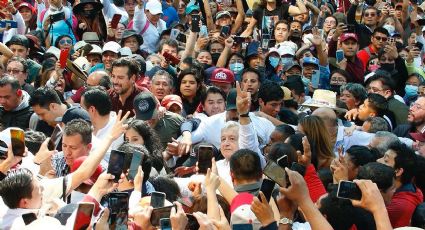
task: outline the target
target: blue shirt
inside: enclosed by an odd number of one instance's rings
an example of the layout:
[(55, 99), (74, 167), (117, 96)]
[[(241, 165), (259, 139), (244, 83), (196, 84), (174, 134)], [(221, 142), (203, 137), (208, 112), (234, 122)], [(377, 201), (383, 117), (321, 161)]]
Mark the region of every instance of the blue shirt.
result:
[(162, 9), (163, 13), (162, 18), (166, 23), (167, 28), (171, 28), (170, 27), (175, 21), (179, 21), (178, 13), (177, 12), (175, 8), (167, 4), (166, 1), (162, 1)]

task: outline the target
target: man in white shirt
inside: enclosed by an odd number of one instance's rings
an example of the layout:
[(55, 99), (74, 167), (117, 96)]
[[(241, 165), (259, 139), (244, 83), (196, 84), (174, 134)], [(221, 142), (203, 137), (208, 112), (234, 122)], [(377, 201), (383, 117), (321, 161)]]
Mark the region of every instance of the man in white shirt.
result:
[[(112, 104), (107, 92), (100, 87), (92, 87), (87, 89), (82, 95), (81, 100), (81, 104), (82, 108), (88, 112), (93, 128), (93, 134), (97, 139), (102, 140), (106, 137), (110, 130), (113, 126), (116, 120), (116, 113), (112, 111)], [(111, 149), (116, 149), (122, 144), (124, 139), (122, 135), (116, 140), (111, 144)], [(109, 161), (110, 151), (106, 154), (104, 159), (107, 163)]]

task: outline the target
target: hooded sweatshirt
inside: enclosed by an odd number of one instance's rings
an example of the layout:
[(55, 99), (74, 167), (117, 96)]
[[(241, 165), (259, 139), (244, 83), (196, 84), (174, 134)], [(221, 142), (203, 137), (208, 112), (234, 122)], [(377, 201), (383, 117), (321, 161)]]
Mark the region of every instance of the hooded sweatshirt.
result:
[(22, 129), (24, 129), (28, 128), (30, 118), (33, 113), (31, 106), (29, 106), (29, 101), (30, 97), (28, 93), (26, 91), (22, 91), (22, 98), (21, 102), (14, 110), (10, 111), (5, 111), (3, 107), (0, 107), (0, 119), (3, 124), (6, 127), (18, 127)]

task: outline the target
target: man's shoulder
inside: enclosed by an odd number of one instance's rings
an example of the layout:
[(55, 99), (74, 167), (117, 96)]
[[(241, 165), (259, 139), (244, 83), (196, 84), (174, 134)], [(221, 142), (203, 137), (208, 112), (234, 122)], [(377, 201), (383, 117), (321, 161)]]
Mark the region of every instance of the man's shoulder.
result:
[(167, 111), (164, 116), (163, 118), (164, 120), (175, 121), (182, 122), (186, 119), (184, 118), (180, 115), (169, 111)]

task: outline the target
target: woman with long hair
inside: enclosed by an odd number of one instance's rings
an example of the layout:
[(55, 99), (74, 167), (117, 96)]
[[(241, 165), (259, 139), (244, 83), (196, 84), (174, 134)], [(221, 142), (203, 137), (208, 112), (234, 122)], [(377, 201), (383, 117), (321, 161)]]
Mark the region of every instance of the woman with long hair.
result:
[(37, 29), (37, 12), (35, 8), (30, 4), (26, 2), (22, 2), (17, 8), (21, 15), (24, 20), (26, 28), (24, 33), (28, 33), (29, 32)]
[(203, 81), (202, 75), (198, 69), (193, 67), (188, 69), (182, 70), (177, 80), (177, 94), (182, 98), (183, 104), (183, 110), (184, 110), (183, 114), (186, 116), (194, 113), (199, 105), (201, 101), (202, 95), (204, 95), (206, 91)]
[(312, 163), (315, 167), (317, 171), (323, 168), (329, 168), (334, 157), (333, 148), (331, 145), (330, 136), (325, 124), (321, 118), (317, 116), (306, 116), (300, 120), (298, 127), (298, 131), (306, 135), (308, 139), (311, 146), (312, 158)]
[(73, 12), (76, 17), (78, 21), (78, 25), (76, 31), (76, 36), (81, 40), (83, 33), (88, 32), (95, 32), (98, 34), (100, 41), (105, 41), (107, 38), (107, 28), (105, 20), (102, 12), (103, 4), (94, 0), (81, 0), (78, 4), (73, 7)]

